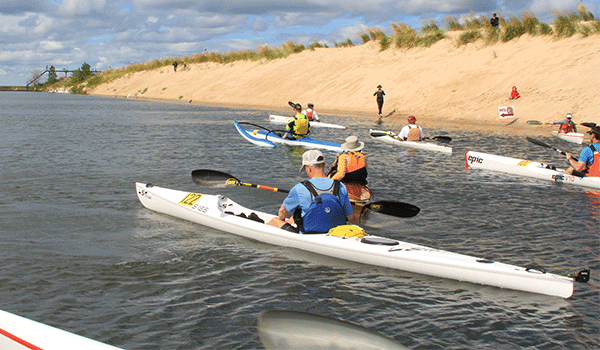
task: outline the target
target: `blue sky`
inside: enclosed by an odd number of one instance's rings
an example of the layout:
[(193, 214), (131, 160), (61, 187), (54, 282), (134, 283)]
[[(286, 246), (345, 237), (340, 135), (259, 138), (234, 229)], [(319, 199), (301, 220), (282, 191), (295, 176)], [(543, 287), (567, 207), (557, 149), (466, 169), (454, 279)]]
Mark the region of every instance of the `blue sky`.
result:
[[(359, 33), (366, 28), (378, 27), (388, 34), (392, 33), (390, 23), (403, 22), (419, 30), (423, 20), (433, 19), (443, 28), (446, 16), (460, 17), (473, 11), (478, 15), (488, 16), (495, 11), (502, 17), (516, 16), (526, 11), (531, 12), (543, 22), (550, 23), (555, 18), (553, 11), (576, 10), (581, 0), (404, 0), (400, 1), (378, 0), (363, 1), (349, 0), (262, 0), (254, 1), (232, 0), (0, 0), (0, 85), (25, 85), (36, 71), (43, 71), (46, 66), (54, 65), (58, 69), (77, 69), (85, 62), (98, 69), (117, 68), (130, 64), (162, 58), (190, 56), (205, 50), (223, 52), (252, 49), (265, 44), (277, 47), (289, 40), (307, 45), (314, 41), (329, 45), (349, 39), (360, 45)], [(600, 0), (584, 0), (583, 4), (596, 18), (600, 18)]]

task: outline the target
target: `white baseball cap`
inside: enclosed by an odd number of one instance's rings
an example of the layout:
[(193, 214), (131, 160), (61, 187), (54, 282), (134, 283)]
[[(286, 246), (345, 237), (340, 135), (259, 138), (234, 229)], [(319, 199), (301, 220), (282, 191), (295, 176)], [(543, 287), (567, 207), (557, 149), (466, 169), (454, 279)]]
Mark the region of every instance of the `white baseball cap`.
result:
[(302, 166), (299, 171), (303, 171), (305, 168), (305, 166), (311, 166), (317, 164), (324, 164), (325, 162), (323, 154), (320, 151), (316, 150), (311, 150), (304, 152), (304, 153), (302, 157)]

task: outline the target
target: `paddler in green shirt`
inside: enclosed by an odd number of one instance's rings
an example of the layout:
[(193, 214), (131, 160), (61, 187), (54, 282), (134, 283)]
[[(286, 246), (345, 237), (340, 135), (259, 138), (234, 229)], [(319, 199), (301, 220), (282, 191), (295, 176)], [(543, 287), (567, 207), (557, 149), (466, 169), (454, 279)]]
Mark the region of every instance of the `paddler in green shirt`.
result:
[(282, 138), (297, 139), (302, 138), (308, 136), (310, 129), (310, 123), (306, 115), (302, 114), (302, 106), (299, 104), (295, 104), (291, 102), (289, 103), (296, 113), (291, 122), (286, 125), (286, 132)]

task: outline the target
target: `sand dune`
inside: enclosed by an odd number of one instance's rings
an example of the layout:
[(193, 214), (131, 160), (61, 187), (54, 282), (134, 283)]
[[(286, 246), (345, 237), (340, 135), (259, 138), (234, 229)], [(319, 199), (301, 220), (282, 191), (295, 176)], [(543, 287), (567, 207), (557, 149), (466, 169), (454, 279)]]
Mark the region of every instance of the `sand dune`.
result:
[[(291, 113), (286, 102), (290, 100), (306, 105), (309, 101), (314, 103), (317, 111), (324, 115), (329, 113), (355, 115), (373, 119), (377, 118), (377, 106), (373, 94), (378, 84), (382, 85), (386, 94), (384, 113), (397, 110), (392, 117), (402, 122), (408, 114), (416, 115), (420, 124), (429, 123), (504, 125), (511, 120), (499, 119), (498, 106), (513, 106), (517, 120), (514, 125), (525, 124), (527, 120), (552, 121), (562, 119), (566, 113), (572, 113), (576, 122), (589, 121), (600, 124), (600, 39), (598, 35), (586, 37), (579, 35), (570, 38), (557, 40), (552, 37), (524, 35), (517, 40), (488, 46), (483, 41), (458, 47), (452, 38), (442, 40), (432, 47), (403, 50), (393, 47), (381, 52), (378, 42), (370, 42), (360, 46), (309, 50), (279, 60), (243, 61), (226, 64), (211, 63), (180, 65), (177, 73), (170, 67), (136, 73), (98, 87), (89, 93), (96, 95), (178, 101), (188, 103), (211, 104), (260, 108), (276, 112)], [(514, 101), (507, 100), (513, 85), (517, 87), (522, 97)], [(456, 37), (457, 33), (450, 32), (446, 34)]]

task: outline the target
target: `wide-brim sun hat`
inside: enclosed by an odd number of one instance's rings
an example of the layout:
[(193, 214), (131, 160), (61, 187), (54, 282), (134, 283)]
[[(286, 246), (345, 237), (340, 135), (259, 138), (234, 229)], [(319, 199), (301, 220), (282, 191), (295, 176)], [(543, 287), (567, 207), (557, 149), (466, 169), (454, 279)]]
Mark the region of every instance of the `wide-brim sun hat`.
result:
[(364, 142), (359, 142), (357, 137), (355, 136), (349, 136), (341, 146), (342, 150), (347, 151), (359, 151), (363, 149), (364, 147)]

